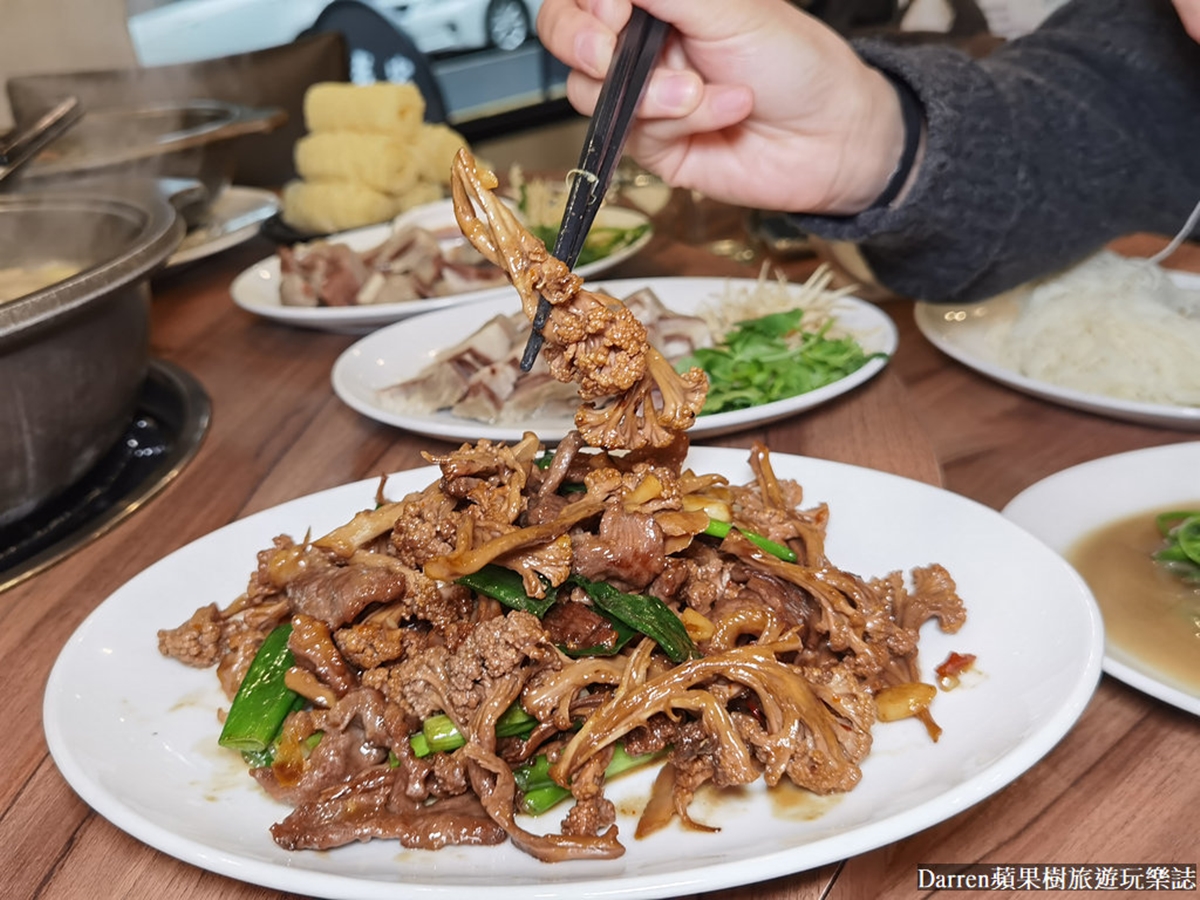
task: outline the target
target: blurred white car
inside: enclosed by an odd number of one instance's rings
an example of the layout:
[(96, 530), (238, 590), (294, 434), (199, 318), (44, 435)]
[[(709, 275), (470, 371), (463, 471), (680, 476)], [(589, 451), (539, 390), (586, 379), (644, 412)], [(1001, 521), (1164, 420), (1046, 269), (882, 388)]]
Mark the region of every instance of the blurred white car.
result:
[[(220, 57), (288, 43), (314, 24), (330, 0), (149, 0), (153, 7), (128, 16), (128, 28), (139, 62), (146, 67)], [(489, 48), (514, 50), (533, 36), (536, 17), (543, 0), (361, 0), (364, 4), (381, 10), (403, 30), (423, 53), (429, 54)]]
[(542, 0), (383, 0), (380, 5), (393, 11), (400, 24), (422, 52), (429, 54), (438, 52), (493, 47), (502, 50), (515, 50), (533, 35), (534, 25)]

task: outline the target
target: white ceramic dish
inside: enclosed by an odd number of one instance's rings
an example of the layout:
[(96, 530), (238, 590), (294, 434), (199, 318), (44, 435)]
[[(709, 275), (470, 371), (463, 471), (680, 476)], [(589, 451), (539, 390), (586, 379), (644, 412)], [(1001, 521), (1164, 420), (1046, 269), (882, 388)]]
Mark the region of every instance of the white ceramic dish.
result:
[[(507, 285), (405, 303), (336, 307), (305, 307), (283, 306), (279, 297), (280, 261), (276, 255), (262, 260), (237, 276), (231, 286), (231, 294), (236, 304), (249, 312), (292, 325), (341, 332), (363, 332), (413, 316), (449, 307), (455, 307), (497, 297), (511, 298), (515, 308), (518, 301), (515, 289)], [(343, 242), (358, 251), (380, 244), (396, 224), (421, 226), (437, 233), (453, 233), (446, 243), (460, 243), (464, 240), (458, 232), (451, 201), (447, 199), (411, 209), (393, 222), (330, 236), (324, 240)], [(654, 235), (651, 227), (638, 240), (601, 259), (577, 267), (576, 272), (586, 278), (604, 272), (640, 251)], [(622, 207), (604, 207), (597, 217), (597, 225), (626, 228), (650, 225), (650, 220), (638, 211)]]
[[(1006, 327), (1016, 314), (1018, 308), (1006, 298), (996, 300), (961, 306), (917, 302), (914, 311), (915, 321), (919, 329), (939, 350), (984, 375), (1018, 390), (1066, 406), (1130, 422), (1187, 430), (1200, 430), (1200, 408), (1131, 401), (1072, 389), (1029, 377), (996, 361), (989, 339), (996, 329)], [(1171, 271), (1172, 278), (1183, 287), (1200, 289), (1200, 275)]]
[[(1200, 442), (1187, 442), (1133, 451), (1093, 460), (1058, 472), (1025, 489), (1006, 505), (1002, 513), (1034, 534), (1060, 553), (1065, 553), (1083, 537), (1104, 525), (1139, 513), (1200, 499)], [(1124, 683), (1183, 710), (1200, 715), (1200, 695), (1175, 684), (1154, 668), (1151, 661), (1131, 658), (1108, 651), (1104, 659), (1103, 670)]]
[(223, 191), (207, 213), (204, 223), (189, 231), (174, 254), (169, 258), (166, 265), (170, 268), (202, 259), (243, 243), (256, 235), (263, 221), (275, 214), (279, 207), (278, 197), (271, 191), (251, 187), (231, 186)]
[[(960, 688), (936, 697), (931, 711), (945, 732), (935, 745), (916, 719), (877, 726), (859, 787), (844, 796), (815, 803), (776, 802), (761, 784), (734, 797), (697, 801), (692, 813), (722, 828), (707, 835), (672, 826), (640, 842), (632, 839), (634, 820), (618, 816), (627, 854), (616, 860), (544, 864), (506, 846), (421, 852), (378, 841), (322, 852), (286, 852), (273, 843), (267, 829), (287, 813), (253, 784), (238, 757), (216, 747), (217, 709), (225, 705), (213, 671), (190, 669), (157, 653), (155, 629), (176, 626), (204, 603), (224, 604), (243, 591), (257, 552), (280, 533), (326, 532), (373, 504), (378, 482), (372, 479), (311, 495), (243, 519), (181, 548), (134, 578), (97, 607), (67, 642), (48, 679), (43, 710), (47, 744), (64, 777), (86, 802), (121, 829), (164, 852), (202, 868), (274, 889), (332, 898), (392, 900), (484, 894), (492, 900), (670, 897), (766, 880), (821, 865), (885, 845), (953, 816), (1002, 788), (1039, 760), (1070, 729), (1090, 699), (1099, 678), (1103, 639), (1099, 615), (1084, 582), (1057, 554), (1000, 514), (955, 494), (877, 471), (783, 454), (772, 457), (777, 474), (801, 481), (807, 504), (830, 503), (829, 555), (840, 567), (868, 576), (940, 561), (953, 575), (968, 607), (968, 623), (954, 636), (926, 627), (920, 650), (925, 674), (953, 651), (977, 654), (976, 669)], [(687, 464), (743, 482), (752, 478), (744, 450), (694, 448)], [(609, 793), (619, 807), (646, 795), (653, 772), (641, 772), (615, 782)], [(427, 468), (392, 475), (386, 487), (391, 498), (422, 488), (438, 475)]]
[[(546, 441), (558, 441), (575, 426), (569, 417), (547, 417), (517, 424), (493, 425), (457, 416), (446, 410), (428, 414), (406, 414), (383, 407), (378, 400), (378, 390), (415, 376), (441, 349), (461, 341), (494, 315), (515, 312), (519, 309), (515, 295), (471, 306), (468, 316), (461, 310), (443, 311), (408, 320), (374, 332), (344, 351), (332, 368), (333, 389), (345, 403), (370, 418), (428, 436), (454, 440), (518, 440), (525, 430), (532, 430)], [(810, 392), (753, 408), (699, 417), (688, 433), (693, 437), (714, 436), (781, 419), (822, 404), (858, 386), (880, 372), (888, 360), (878, 357), (842, 380)], [(645, 287), (651, 288), (668, 308), (689, 315), (705, 304), (714, 304), (729, 286), (752, 288), (756, 281), (718, 278), (654, 278), (598, 281), (594, 285), (619, 298)], [(841, 325), (853, 332), (868, 352), (894, 353), (898, 338), (893, 321), (875, 305), (846, 296), (833, 307)]]

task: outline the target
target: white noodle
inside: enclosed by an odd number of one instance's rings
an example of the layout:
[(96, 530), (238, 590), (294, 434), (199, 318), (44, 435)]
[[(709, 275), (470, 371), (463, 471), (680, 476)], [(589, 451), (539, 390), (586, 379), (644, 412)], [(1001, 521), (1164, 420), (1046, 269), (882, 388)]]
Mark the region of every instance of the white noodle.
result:
[(1003, 297), (1018, 304), (1019, 312), (1010, 327), (998, 329), (992, 337), (996, 360), (1029, 377), (1068, 388), (1130, 401), (1200, 407), (1200, 292), (1179, 288), (1159, 266), (1104, 251), (1058, 276), (1017, 289)]

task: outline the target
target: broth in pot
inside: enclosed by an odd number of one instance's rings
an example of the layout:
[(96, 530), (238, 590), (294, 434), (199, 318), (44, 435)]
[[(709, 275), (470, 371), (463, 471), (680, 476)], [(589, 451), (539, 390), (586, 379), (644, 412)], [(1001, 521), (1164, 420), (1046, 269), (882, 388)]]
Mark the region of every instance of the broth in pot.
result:
[(67, 263), (51, 262), (32, 267), (14, 267), (0, 268), (0, 303), (11, 301), (49, 286), (70, 277), (80, 271), (79, 267)]

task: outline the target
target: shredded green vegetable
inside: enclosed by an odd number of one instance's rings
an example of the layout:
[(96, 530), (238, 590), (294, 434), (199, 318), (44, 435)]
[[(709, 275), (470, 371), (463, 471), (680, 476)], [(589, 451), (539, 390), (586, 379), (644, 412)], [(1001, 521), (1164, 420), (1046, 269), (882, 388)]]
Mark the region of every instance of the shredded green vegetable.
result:
[(659, 599), (649, 595), (627, 594), (604, 582), (594, 582), (574, 573), (570, 578), (571, 582), (583, 588), (599, 611), (622, 622), (653, 639), (671, 660), (678, 663), (697, 655), (696, 647), (679, 617)]
[(827, 333), (834, 323), (832, 319), (813, 332), (801, 328), (806, 309), (799, 308), (740, 322), (715, 347), (698, 349), (677, 363), (676, 367), (681, 373), (694, 366), (702, 368), (709, 377), (710, 389), (701, 416), (753, 407), (806, 393), (846, 377), (873, 359), (887, 357), (884, 353), (868, 354), (854, 337), (830, 338)]
[(1154, 559), (1168, 564), (1186, 580), (1200, 583), (1200, 510), (1162, 512), (1156, 519), (1156, 524), (1160, 532), (1167, 541), (1167, 546), (1154, 554)]
[(487, 564), (477, 572), (461, 576), (457, 582), (477, 592), (490, 596), (509, 608), (529, 612), (540, 619), (553, 604), (557, 596), (557, 589), (547, 586), (544, 597), (540, 599), (531, 597), (526, 594), (523, 581), (519, 573), (494, 564)]
[[(631, 245), (643, 236), (650, 227), (647, 223), (629, 228), (621, 228), (609, 226), (593, 226), (589, 232), (576, 262), (577, 267), (606, 258), (619, 250)], [(532, 225), (529, 230), (549, 248), (553, 250), (558, 230), (558, 225)]]

